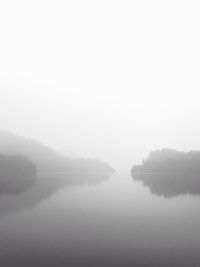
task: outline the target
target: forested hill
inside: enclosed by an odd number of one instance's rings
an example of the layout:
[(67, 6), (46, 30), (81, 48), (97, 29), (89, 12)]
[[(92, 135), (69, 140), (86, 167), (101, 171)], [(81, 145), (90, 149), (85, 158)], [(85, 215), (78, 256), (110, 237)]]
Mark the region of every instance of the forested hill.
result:
[(83, 171), (87, 172), (91, 170), (91, 171), (108, 172), (112, 172), (113, 170), (108, 164), (100, 161), (99, 160), (71, 159), (61, 155), (49, 147), (44, 145), (40, 142), (33, 139), (27, 138), (8, 132), (4, 131), (0, 131), (0, 153), (7, 155), (22, 155), (30, 159), (36, 166), (38, 172), (76, 172)]
[(28, 176), (32, 176), (36, 174), (36, 166), (28, 159), (26, 157), (17, 155), (13, 156), (8, 156), (0, 154), (0, 180), (7, 178), (15, 176), (19, 176), (22, 178)]
[(132, 173), (138, 172), (148, 172), (152, 173), (153, 172), (181, 172), (200, 173), (200, 151), (181, 152), (176, 150), (167, 148), (163, 148), (163, 149), (150, 152), (149, 156), (144, 160), (143, 161), (141, 165), (137, 165), (133, 166), (132, 171)]

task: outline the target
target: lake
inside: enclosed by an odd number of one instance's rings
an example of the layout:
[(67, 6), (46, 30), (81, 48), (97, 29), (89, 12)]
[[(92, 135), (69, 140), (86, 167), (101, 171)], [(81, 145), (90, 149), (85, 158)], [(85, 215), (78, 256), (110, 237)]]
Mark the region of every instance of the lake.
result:
[(100, 175), (93, 180), (86, 177), (74, 183), (72, 178), (69, 183), (59, 174), (54, 177), (42, 175), (29, 187), (21, 191), (14, 193), (7, 190), (5, 194), (0, 194), (0, 262), (2, 267), (43, 266), (91, 267), (138, 266), (200, 266), (200, 184), (196, 177), (181, 178), (171, 177), (167, 183), (165, 178), (157, 178), (153, 176), (137, 179), (131, 177), (130, 172), (117, 172), (109, 178)]

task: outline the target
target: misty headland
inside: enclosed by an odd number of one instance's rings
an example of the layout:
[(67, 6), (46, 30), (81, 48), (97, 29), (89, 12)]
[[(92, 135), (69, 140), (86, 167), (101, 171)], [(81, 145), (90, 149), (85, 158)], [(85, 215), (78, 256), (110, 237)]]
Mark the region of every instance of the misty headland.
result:
[(20, 155), (28, 158), (36, 167), (38, 173), (42, 173), (62, 172), (78, 174), (79, 172), (87, 174), (90, 173), (105, 173), (109, 174), (114, 172), (114, 169), (106, 163), (96, 159), (71, 158), (60, 154), (54, 150), (49, 147), (44, 145), (40, 142), (30, 138), (26, 138), (7, 131), (0, 131), (0, 153), (7, 155)]
[(164, 149), (152, 151), (147, 158), (148, 159), (143, 160), (141, 165), (134, 165), (131, 170), (131, 174), (134, 180), (141, 181), (144, 185), (148, 187), (153, 194), (159, 195), (168, 198), (176, 197), (180, 195), (200, 195), (200, 151), (181, 152), (173, 149), (165, 148)]
[[(2, 131), (0, 133), (0, 216), (10, 212), (37, 205), (39, 203), (43, 200), (49, 198), (61, 188), (83, 185), (94, 185), (106, 181), (115, 171), (109, 164), (96, 159), (70, 158), (62, 155), (52, 149), (33, 139), (23, 137), (10, 132)], [(3, 195), (12, 196), (11, 198), (7, 197), (5, 199)]]

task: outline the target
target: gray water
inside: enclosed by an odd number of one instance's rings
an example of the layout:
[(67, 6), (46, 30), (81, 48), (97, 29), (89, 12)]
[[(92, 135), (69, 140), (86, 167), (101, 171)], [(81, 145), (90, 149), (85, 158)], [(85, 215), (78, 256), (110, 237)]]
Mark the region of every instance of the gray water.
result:
[(86, 178), (76, 183), (64, 181), (64, 177), (38, 177), (34, 184), (22, 192), (12, 193), (7, 192), (0, 195), (0, 266), (4, 267), (33, 266), (63, 266), (72, 267), (137, 266), (200, 266), (200, 185), (196, 179), (191, 178), (189, 186), (184, 182), (157, 183), (150, 178), (144, 181), (133, 179), (129, 172), (118, 172), (108, 179), (104, 177), (100, 177), (94, 182)]

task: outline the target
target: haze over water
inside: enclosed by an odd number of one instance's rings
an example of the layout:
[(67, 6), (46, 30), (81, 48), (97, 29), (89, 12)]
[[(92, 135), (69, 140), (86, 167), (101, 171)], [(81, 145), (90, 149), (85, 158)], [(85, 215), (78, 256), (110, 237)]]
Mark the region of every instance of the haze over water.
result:
[[(200, 44), (199, 26), (200, 22), (200, 3), (196, 0), (170, 0), (166, 1), (154, 0), (103, 0), (99, 1), (87, 0), (37, 0), (33, 1), (17, 0), (7, 0), (0, 3), (0, 129), (27, 137), (30, 142), (30, 149), (26, 150), (29, 142), (13, 142), (7, 150), (4, 140), (0, 142), (0, 154), (16, 150), (19, 167), (24, 166), (28, 169), (32, 168), (33, 179), (17, 180), (2, 179), (0, 170), (0, 266), (5, 267), (41, 266), (58, 267), (122, 267), (180, 266), (195, 267), (200, 266), (200, 218), (199, 213), (200, 177), (195, 173), (182, 174), (171, 177), (162, 174), (132, 177), (130, 171), (133, 165), (140, 164), (150, 151), (165, 148), (171, 148), (181, 151), (200, 150), (199, 102)], [(94, 177), (85, 175), (84, 171), (73, 177), (63, 171), (64, 165), (75, 170), (77, 158), (81, 158), (79, 164), (84, 168), (86, 162), (83, 158), (96, 158), (94, 166), (99, 166), (99, 159), (107, 163), (117, 171), (110, 177), (93, 172)], [(51, 149), (44, 150), (47, 145), (59, 153), (73, 159), (69, 162), (57, 157)], [(20, 151), (30, 153), (34, 162), (19, 157)], [(12, 160), (4, 155), (0, 155), (0, 163)], [(32, 142), (29, 137), (42, 142), (45, 146)], [(44, 170), (51, 169), (52, 173), (40, 174)], [(35, 178), (34, 168), (40, 166)]]
[[(1, 236), (0, 249), (0, 258), (4, 266), (52, 266), (162, 266), (198, 266), (200, 259), (199, 252), (200, 238), (199, 225), (200, 221), (199, 210), (200, 199), (198, 194), (193, 195), (188, 193), (173, 194), (173, 186), (171, 189), (172, 197), (166, 196), (164, 185), (162, 194), (151, 193), (149, 187), (144, 187), (142, 183), (133, 179), (128, 171), (114, 174), (110, 179), (104, 179), (97, 184), (87, 183), (87, 177), (84, 184), (70, 185), (62, 183), (58, 174), (56, 183), (54, 175), (52, 183), (52, 177), (37, 177), (46, 186), (41, 186), (41, 182), (37, 182), (25, 192), (18, 195), (1, 195), (0, 216), (0, 232)], [(200, 183), (198, 183), (199, 189), (200, 194)]]

